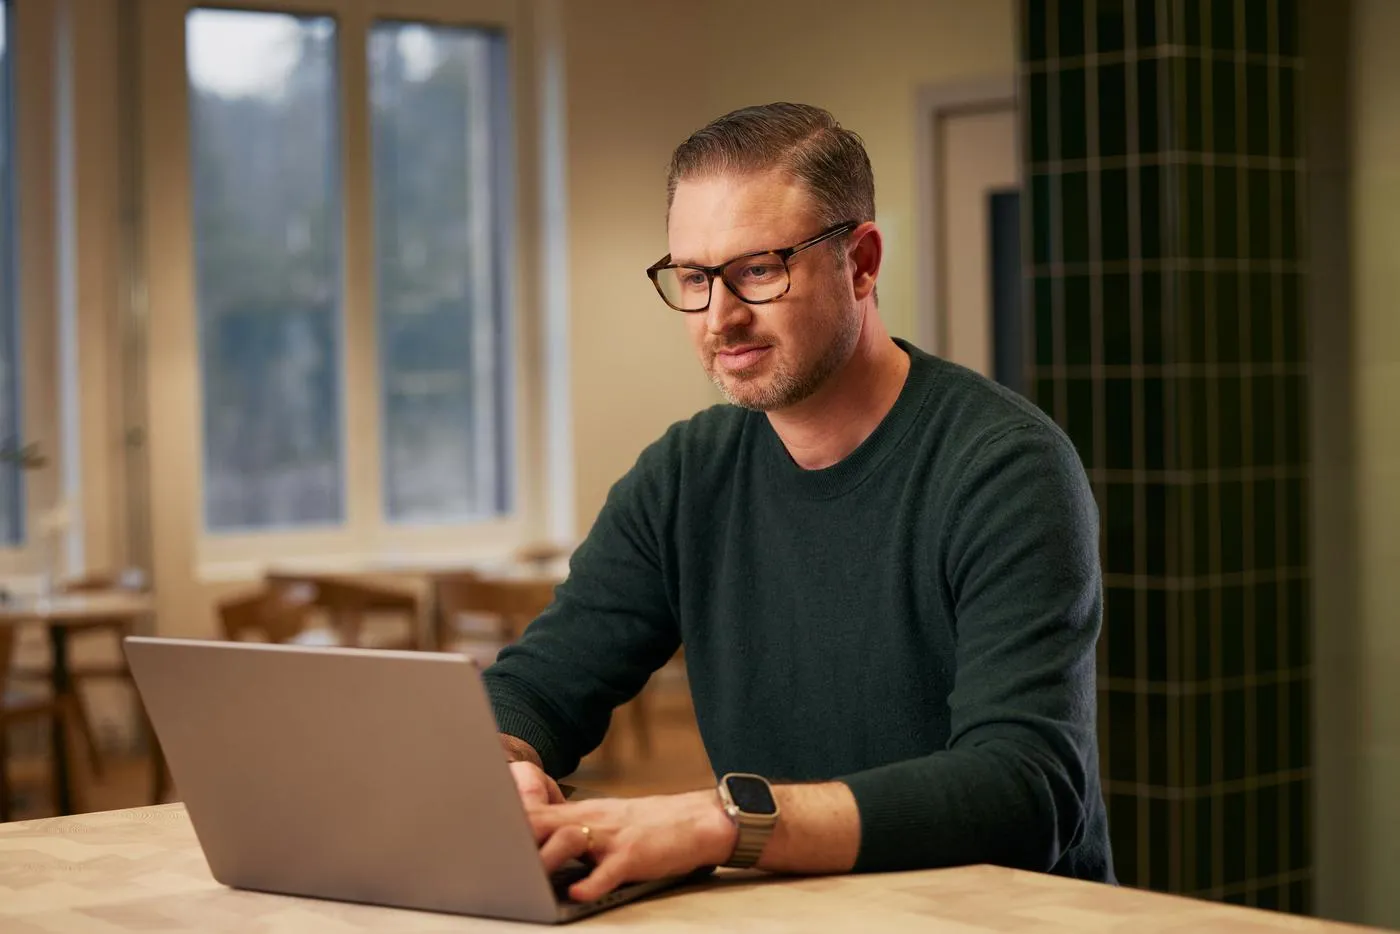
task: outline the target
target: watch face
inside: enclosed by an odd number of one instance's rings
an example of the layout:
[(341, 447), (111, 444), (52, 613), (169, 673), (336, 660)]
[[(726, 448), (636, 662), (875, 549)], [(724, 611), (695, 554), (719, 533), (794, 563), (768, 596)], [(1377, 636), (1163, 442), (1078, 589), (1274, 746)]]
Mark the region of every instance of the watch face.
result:
[(767, 782), (757, 777), (744, 775), (728, 775), (725, 780), (728, 793), (731, 800), (743, 813), (759, 815), (772, 815), (777, 813), (777, 806)]

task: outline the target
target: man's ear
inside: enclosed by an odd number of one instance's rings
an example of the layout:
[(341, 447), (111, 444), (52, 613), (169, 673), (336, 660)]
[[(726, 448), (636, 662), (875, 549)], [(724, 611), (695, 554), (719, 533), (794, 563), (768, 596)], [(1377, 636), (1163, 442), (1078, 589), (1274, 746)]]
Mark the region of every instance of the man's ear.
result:
[(883, 254), (883, 242), (881, 233), (874, 222), (864, 222), (848, 235), (848, 260), (852, 282), (854, 296), (858, 302), (872, 294), (875, 288)]

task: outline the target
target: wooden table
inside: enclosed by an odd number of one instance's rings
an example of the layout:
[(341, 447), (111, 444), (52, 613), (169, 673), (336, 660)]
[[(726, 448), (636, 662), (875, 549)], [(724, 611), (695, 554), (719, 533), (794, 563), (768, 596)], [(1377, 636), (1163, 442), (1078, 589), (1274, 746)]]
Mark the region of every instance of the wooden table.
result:
[[(68, 659), (68, 634), (73, 630), (118, 620), (136, 620), (154, 612), (154, 602), (150, 596), (130, 592), (112, 591), (41, 597), (14, 597), (0, 603), (0, 625), (43, 624), (47, 629), (52, 655), (50, 678), (54, 698), (73, 692)], [(71, 814), (74, 810), (69, 776), (67, 734), (62, 718), (55, 717), (52, 728), (53, 782), (55, 804), (60, 814)]]
[[(991, 866), (926, 872), (803, 879), (778, 879), (750, 873), (727, 873), (706, 884), (621, 907), (572, 925), (568, 930), (692, 932), (706, 931), (803, 932), (822, 931), (947, 932), (970, 934), (1017, 932), (1131, 932), (1335, 932), (1360, 929), (1310, 919), (1073, 881)], [(485, 920), (230, 890), (213, 881), (182, 806), (166, 806), (0, 825), (0, 930), (10, 934), (146, 931), (271, 932), (473, 932), (530, 930), (523, 926)]]

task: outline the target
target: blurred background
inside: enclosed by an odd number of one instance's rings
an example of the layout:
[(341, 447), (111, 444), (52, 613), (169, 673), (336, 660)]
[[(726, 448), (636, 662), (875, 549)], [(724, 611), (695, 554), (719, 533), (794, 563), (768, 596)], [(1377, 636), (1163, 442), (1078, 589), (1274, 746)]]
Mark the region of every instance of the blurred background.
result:
[[(664, 170), (673, 146), (709, 119), (742, 105), (785, 99), (824, 105), (868, 144), (887, 249), (880, 308), (892, 332), (1024, 392), (1069, 431), (1102, 509), (1106, 612), (1099, 667), (1102, 763), (1118, 872), (1127, 885), (1400, 928), (1400, 583), (1400, 261), (1400, 4), (1392, 0), (819, 0), (762, 11), (734, 0), (227, 0), (207, 9), (183, 0), (0, 0), (0, 636), (0, 798), (12, 818), (175, 798), (116, 649), (122, 632), (493, 650), (529, 623), (616, 479), (667, 425), (717, 401), (681, 329), (642, 274), (665, 251)], [(629, 707), (578, 779), (622, 793), (702, 787), (709, 781), (678, 659)]]

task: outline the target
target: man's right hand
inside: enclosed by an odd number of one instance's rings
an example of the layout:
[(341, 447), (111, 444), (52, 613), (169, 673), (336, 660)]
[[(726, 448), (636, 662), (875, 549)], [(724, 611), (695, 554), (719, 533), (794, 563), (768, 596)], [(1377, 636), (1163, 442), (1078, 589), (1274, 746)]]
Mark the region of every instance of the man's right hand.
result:
[(532, 746), (516, 737), (501, 733), (500, 738), (522, 801), (528, 807), (564, 803), (566, 799), (558, 785), (543, 769), (539, 755)]
[(510, 763), (511, 772), (523, 803), (529, 808), (565, 803), (565, 797), (557, 783), (538, 766), (528, 761), (517, 761)]

